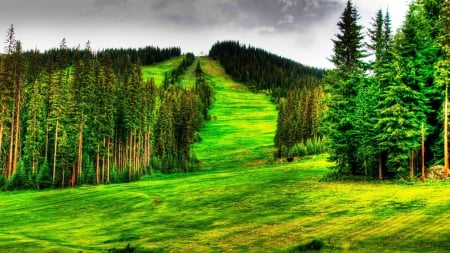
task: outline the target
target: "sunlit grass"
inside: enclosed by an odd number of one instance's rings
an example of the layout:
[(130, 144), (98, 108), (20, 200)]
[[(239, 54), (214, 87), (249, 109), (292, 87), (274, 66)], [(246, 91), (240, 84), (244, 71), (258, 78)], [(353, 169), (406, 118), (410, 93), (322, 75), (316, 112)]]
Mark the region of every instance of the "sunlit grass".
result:
[(172, 70), (179, 66), (179, 65), (182, 61), (184, 57), (185, 56), (181, 56), (173, 58), (172, 58), (163, 62), (148, 66), (143, 66), (142, 69), (143, 79), (145, 80), (149, 80), (152, 78), (154, 78), (155, 83), (158, 87), (162, 85), (164, 81), (165, 75), (167, 72), (170, 78), (170, 75)]
[(210, 111), (211, 121), (207, 123), (201, 133), (203, 140), (201, 143), (195, 145), (194, 149), (197, 156), (204, 164), (204, 169), (223, 167), (231, 169), (247, 164), (266, 162), (272, 157), (273, 141), (276, 125), (277, 112), (269, 97), (263, 94), (256, 94), (251, 92), (243, 85), (232, 80), (218, 63), (208, 58), (200, 58), (201, 66), (206, 75), (206, 81), (213, 86), (215, 93), (215, 102), (213, 107)]

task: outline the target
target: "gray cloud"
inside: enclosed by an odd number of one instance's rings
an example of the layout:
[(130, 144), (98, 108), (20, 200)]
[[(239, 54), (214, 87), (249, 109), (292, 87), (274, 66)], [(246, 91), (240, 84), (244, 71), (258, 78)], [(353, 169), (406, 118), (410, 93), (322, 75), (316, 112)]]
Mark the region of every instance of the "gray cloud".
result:
[(260, 28), (272, 28), (273, 31), (285, 31), (298, 30), (302, 26), (307, 26), (312, 23), (319, 21), (327, 17), (330, 12), (335, 12), (342, 9), (343, 4), (336, 0), (232, 0), (221, 0), (217, 1), (201, 0), (180, 1), (178, 0), (158, 0), (152, 2), (150, 8), (150, 15), (156, 15), (159, 20), (163, 20), (170, 25), (174, 25), (194, 29), (219, 25), (220, 26), (226, 26), (237, 27), (246, 30), (252, 30)]
[[(86, 41), (90, 40), (94, 48), (119, 47), (133, 47), (151, 45), (163, 47), (168, 46), (180, 46), (184, 51), (207, 52), (212, 44), (219, 40), (238, 40), (311, 65), (330, 66), (326, 58), (332, 54), (332, 39), (337, 32), (336, 24), (344, 8), (346, 0), (75, 0), (0, 0), (0, 35), (5, 33), (11, 23), (15, 25), (18, 39), (22, 40), (25, 48), (32, 49), (36, 48), (45, 49), (57, 46), (62, 38), (66, 38), (69, 46), (84, 45)], [(367, 24), (378, 8), (392, 7), (391, 17), (396, 24), (402, 21), (407, 0), (380, 0), (374, 1), (354, 0)]]

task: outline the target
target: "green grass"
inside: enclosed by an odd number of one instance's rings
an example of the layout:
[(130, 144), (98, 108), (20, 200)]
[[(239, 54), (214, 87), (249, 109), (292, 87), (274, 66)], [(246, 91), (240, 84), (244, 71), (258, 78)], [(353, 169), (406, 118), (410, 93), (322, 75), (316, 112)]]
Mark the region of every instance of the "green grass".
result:
[(204, 164), (205, 168), (211, 168), (215, 169), (222, 167), (233, 169), (237, 167), (249, 165), (264, 165), (273, 154), (273, 140), (276, 128), (277, 112), (274, 104), (270, 102), (270, 97), (264, 94), (256, 94), (251, 92), (243, 85), (232, 80), (230, 76), (226, 75), (222, 67), (216, 62), (208, 58), (200, 58), (201, 66), (206, 75), (207, 82), (213, 85), (216, 101), (210, 112), (212, 120), (207, 123), (201, 133), (203, 141), (194, 147), (197, 156)]
[(431, 182), (411, 184), (348, 182), (320, 182), (321, 178), (328, 173), (329, 164), (324, 155), (311, 157), (291, 163), (271, 160), (275, 113), (274, 107), (263, 94), (254, 95), (225, 75), (222, 68), (215, 62), (202, 57), (201, 63), (217, 93), (215, 106), (211, 112), (215, 119), (207, 124), (202, 134), (204, 141), (194, 147), (198, 156), (203, 162), (203, 170), (188, 174), (165, 175), (155, 174), (134, 183), (83, 187), (61, 190), (49, 190), (37, 192), (0, 192), (0, 252), (103, 252), (113, 248), (122, 249), (129, 245), (143, 250), (165, 252), (290, 252), (300, 246), (307, 245), (315, 240), (323, 242), (324, 246), (321, 252), (447, 252), (450, 247), (449, 237), (450, 233), (450, 182)]
[(179, 56), (154, 65), (147, 66), (143, 66), (142, 69), (143, 79), (146, 80), (150, 80), (153, 76), (155, 83), (158, 87), (162, 85), (165, 77), (165, 75), (167, 72), (170, 78), (170, 72), (174, 69), (179, 66), (179, 65), (182, 61), (184, 57), (185, 56)]

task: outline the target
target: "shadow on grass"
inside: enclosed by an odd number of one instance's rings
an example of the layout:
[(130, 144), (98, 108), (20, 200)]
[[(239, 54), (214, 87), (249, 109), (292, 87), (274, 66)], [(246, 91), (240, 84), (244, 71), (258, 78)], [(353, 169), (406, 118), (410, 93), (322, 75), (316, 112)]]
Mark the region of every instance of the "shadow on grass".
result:
[(162, 249), (147, 249), (137, 248), (133, 247), (128, 243), (126, 247), (122, 249), (117, 249), (115, 248), (109, 249), (105, 252), (110, 253), (162, 253), (165, 251)]
[(323, 248), (324, 244), (321, 240), (315, 239), (312, 240), (312, 241), (306, 244), (300, 245), (293, 248), (288, 251), (289, 253), (304, 252), (314, 252), (319, 251)]

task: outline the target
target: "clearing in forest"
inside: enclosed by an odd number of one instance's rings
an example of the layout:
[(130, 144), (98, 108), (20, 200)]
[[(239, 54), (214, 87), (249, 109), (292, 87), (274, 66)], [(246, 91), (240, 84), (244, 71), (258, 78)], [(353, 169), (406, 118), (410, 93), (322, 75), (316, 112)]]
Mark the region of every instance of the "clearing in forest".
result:
[(212, 108), (209, 112), (211, 119), (201, 131), (203, 141), (194, 145), (194, 150), (198, 158), (203, 164), (203, 169), (208, 169), (227, 168), (232, 169), (244, 166), (259, 165), (265, 164), (273, 155), (273, 143), (276, 127), (277, 115), (276, 106), (271, 102), (268, 95), (261, 93), (256, 94), (248, 90), (243, 84), (236, 82), (228, 75), (226, 75), (224, 70), (219, 63), (209, 58), (204, 57), (200, 59), (201, 66), (206, 76), (206, 81), (212, 86), (215, 93), (215, 101)]

